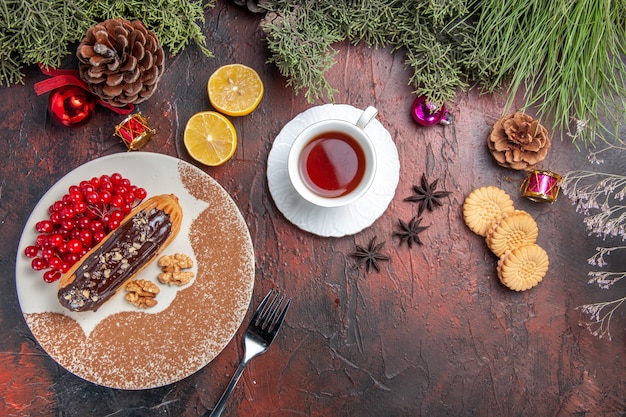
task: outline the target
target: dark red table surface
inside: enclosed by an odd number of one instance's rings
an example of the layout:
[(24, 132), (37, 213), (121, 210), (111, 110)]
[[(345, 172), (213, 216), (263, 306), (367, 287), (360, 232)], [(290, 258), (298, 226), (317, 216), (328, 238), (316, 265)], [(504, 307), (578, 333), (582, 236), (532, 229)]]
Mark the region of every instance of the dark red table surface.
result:
[[(618, 310), (612, 319), (612, 341), (596, 338), (581, 324), (587, 318), (576, 307), (625, 295), (624, 284), (607, 292), (587, 283), (588, 261), (600, 240), (587, 236), (582, 217), (563, 195), (554, 205), (532, 203), (518, 193), (523, 174), (496, 166), (484, 143), (492, 124), (501, 116), (505, 99), (468, 90), (449, 105), (455, 121), (450, 126), (420, 127), (408, 115), (413, 95), (401, 52), (339, 44), (336, 64), (327, 75), (337, 93), (334, 101), (364, 108), (371, 104), (379, 109), (379, 119), (395, 140), (400, 159), (400, 179), (395, 196), (384, 214), (370, 227), (354, 235), (340, 238), (324, 238), (299, 230), (283, 217), (270, 196), (266, 174), (267, 158), (275, 137), (290, 119), (322, 101), (307, 103), (303, 94), (296, 95), (273, 65), (265, 64), (269, 56), (258, 23), (261, 18), (233, 5), (221, 3), (206, 12), (204, 31), (215, 58), (205, 58), (194, 45), (168, 60), (156, 94), (138, 107), (159, 134), (140, 151), (159, 152), (192, 162), (182, 143), (184, 124), (193, 113), (211, 108), (206, 95), (206, 80), (215, 69), (226, 63), (243, 63), (256, 69), (265, 83), (265, 95), (258, 109), (248, 117), (232, 118), (240, 139), (235, 156), (220, 168), (201, 167), (224, 187), (236, 202), (248, 225), (255, 250), (256, 272), (253, 305), (271, 288), (280, 288), (294, 299), (285, 324), (272, 348), (249, 364), (225, 411), (226, 416), (584, 416), (626, 414), (625, 309)], [(24, 85), (0, 88), (0, 231), (0, 264), (2, 287), (0, 302), (0, 415), (13, 416), (200, 416), (215, 405), (239, 361), (243, 328), (215, 360), (196, 373), (170, 386), (142, 391), (124, 391), (100, 387), (68, 373), (44, 353), (24, 322), (16, 295), (14, 270), (19, 238), (31, 210), (49, 187), (71, 170), (95, 158), (126, 150), (112, 132), (123, 117), (102, 108), (84, 128), (70, 129), (54, 124), (47, 113), (46, 96), (36, 96), (32, 85), (45, 77), (35, 68), (28, 68)], [(483, 240), (465, 226), (460, 208), (469, 191), (483, 185), (497, 185), (512, 195), (516, 206), (534, 215), (540, 228), (538, 243), (548, 251), (552, 265), (540, 286), (523, 293), (512, 292), (499, 283), (495, 271), (496, 261)], [(439, 182), (441, 188), (453, 192), (442, 207), (424, 216), (423, 246), (406, 247), (392, 236), (399, 218), (407, 221), (418, 212), (415, 205), (404, 201), (423, 173)], [(543, 166), (560, 173), (589, 166), (586, 153), (557, 138)], [(375, 236), (386, 243), (383, 251), (391, 257), (378, 273), (356, 269), (349, 253)], [(606, 165), (623, 164), (608, 157)]]

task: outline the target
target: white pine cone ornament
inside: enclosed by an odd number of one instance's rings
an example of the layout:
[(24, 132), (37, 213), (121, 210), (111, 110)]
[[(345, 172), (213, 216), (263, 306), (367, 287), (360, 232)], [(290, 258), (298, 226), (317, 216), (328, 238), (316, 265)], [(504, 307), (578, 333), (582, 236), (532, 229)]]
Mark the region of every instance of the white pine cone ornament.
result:
[(79, 72), (81, 77), (88, 85), (91, 91), (107, 103), (116, 107), (123, 107), (129, 104), (137, 104), (149, 98), (156, 89), (158, 81), (164, 70), (165, 55), (157, 36), (146, 28), (140, 20), (129, 21), (124, 19), (109, 19), (94, 26), (87, 31), (86, 35), (77, 48), (77, 56), (79, 60)]

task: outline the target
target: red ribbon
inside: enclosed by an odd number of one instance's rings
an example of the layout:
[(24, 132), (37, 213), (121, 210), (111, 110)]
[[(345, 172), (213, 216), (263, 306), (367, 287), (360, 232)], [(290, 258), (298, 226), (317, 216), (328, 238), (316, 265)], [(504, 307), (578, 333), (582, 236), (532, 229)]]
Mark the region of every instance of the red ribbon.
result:
[[(47, 68), (40, 65), (40, 69), (44, 75), (48, 75), (52, 77), (36, 83), (34, 87), (36, 94), (40, 95), (63, 86), (72, 85), (77, 86), (91, 93), (86, 82), (79, 78), (79, 74), (77, 70), (68, 70)], [(129, 114), (134, 111), (134, 106), (131, 102), (124, 107), (115, 107), (99, 98), (98, 97), (97, 103), (113, 111), (118, 114), (125, 115)]]

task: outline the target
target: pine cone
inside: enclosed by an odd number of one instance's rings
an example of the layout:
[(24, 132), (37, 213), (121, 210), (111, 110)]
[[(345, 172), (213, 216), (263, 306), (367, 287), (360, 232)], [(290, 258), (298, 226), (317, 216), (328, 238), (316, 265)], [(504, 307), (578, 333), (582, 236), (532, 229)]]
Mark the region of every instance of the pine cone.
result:
[(519, 170), (530, 170), (538, 163), (544, 160), (551, 145), (547, 130), (536, 120), (524, 113), (519, 112), (512, 115), (505, 116), (495, 123), (488, 139), (488, 147), (498, 164), (504, 167)]
[(152, 32), (146, 29), (142, 22), (137, 20), (131, 22), (124, 19), (110, 19), (95, 25), (89, 29), (77, 49), (80, 76), (89, 86), (90, 90), (104, 101), (115, 107), (122, 107), (130, 103), (137, 104), (147, 99), (154, 93), (159, 79), (163, 72), (165, 57), (157, 36)]

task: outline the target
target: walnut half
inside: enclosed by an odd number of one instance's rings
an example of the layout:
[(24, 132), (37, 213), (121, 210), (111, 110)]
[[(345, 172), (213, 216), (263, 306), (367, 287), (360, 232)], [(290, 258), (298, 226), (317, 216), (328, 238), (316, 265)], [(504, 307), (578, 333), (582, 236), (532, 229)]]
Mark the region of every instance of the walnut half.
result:
[(158, 275), (158, 279), (162, 284), (175, 285), (181, 286), (189, 283), (194, 276), (194, 273), (190, 271), (182, 271), (182, 269), (187, 269), (193, 267), (193, 260), (187, 255), (179, 253), (172, 255), (166, 255), (160, 258), (158, 264), (162, 269), (163, 272)]
[(130, 281), (126, 286), (127, 293), (125, 297), (127, 301), (140, 308), (147, 308), (156, 306), (158, 302), (155, 298), (160, 291), (159, 287), (153, 282), (145, 280), (136, 280), (134, 281)]

